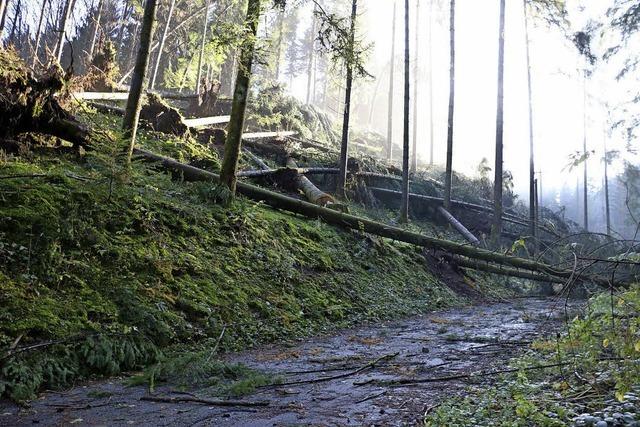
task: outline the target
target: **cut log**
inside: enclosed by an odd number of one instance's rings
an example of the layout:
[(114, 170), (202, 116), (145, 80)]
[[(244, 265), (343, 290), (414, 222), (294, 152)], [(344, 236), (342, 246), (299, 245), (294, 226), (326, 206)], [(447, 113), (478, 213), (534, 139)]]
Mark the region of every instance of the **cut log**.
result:
[(102, 103), (90, 101), (88, 105), (94, 108), (99, 112), (106, 114), (112, 114), (124, 116), (125, 109), (117, 106)]
[[(333, 197), (317, 188), (306, 176), (298, 172), (295, 177), (296, 183), (299, 189), (304, 193), (307, 200), (316, 205), (325, 206), (331, 203), (335, 203)], [(287, 161), (287, 168), (292, 169), (297, 171), (298, 169), (296, 162), (290, 157)]]
[[(345, 213), (343, 213), (245, 183), (239, 182), (237, 186), (237, 192), (252, 200), (263, 202), (275, 208), (303, 215), (312, 218), (319, 218), (327, 223), (360, 231), (430, 249), (440, 250), (478, 260), (509, 266), (515, 268), (548, 275), (561, 279), (573, 278), (577, 275), (573, 271), (557, 269), (549, 265), (533, 260), (511, 256), (420, 234)], [(142, 149), (135, 149), (134, 153), (138, 156), (157, 163), (164, 169), (180, 173), (185, 181), (210, 181), (219, 183), (219, 176), (215, 174)], [(605, 278), (581, 275), (584, 280), (589, 280), (601, 286), (610, 287), (609, 281)]]
[(243, 151), (245, 155), (251, 159), (262, 171), (270, 171), (271, 169), (265, 162), (245, 147), (243, 147)]
[[(451, 206), (458, 208), (474, 210), (491, 214), (493, 213), (493, 209), (489, 207), (457, 200), (451, 200)], [(443, 199), (439, 197), (410, 193), (410, 200), (416, 200), (425, 203), (438, 206), (443, 203)], [(370, 187), (370, 189), (374, 195), (385, 195), (397, 198), (401, 197), (401, 193), (398, 191), (375, 187)], [(514, 218), (513, 215), (503, 214), (503, 221), (526, 227), (528, 227), (528, 223), (517, 218)], [(561, 237), (558, 233), (552, 230), (545, 229), (545, 231), (557, 237)]]
[(245, 139), (253, 139), (251, 140), (260, 139), (283, 138), (291, 136), (297, 135), (297, 132), (289, 131), (282, 132), (263, 132), (247, 133), (243, 133), (242, 138)]
[(461, 223), (450, 213), (442, 206), (438, 207), (438, 212), (469, 242), (474, 245), (479, 245), (480, 241)]
[(243, 177), (254, 178), (270, 176), (279, 174), (286, 170), (293, 171), (299, 174), (304, 175), (312, 175), (337, 174), (339, 169), (333, 168), (324, 168), (320, 167), (316, 168), (310, 167), (312, 168), (286, 167), (288, 168), (272, 169), (250, 170), (240, 171), (238, 174), (239, 177)]
[(220, 116), (208, 117), (192, 119), (183, 119), (184, 124), (191, 128), (198, 128), (205, 127), (213, 125), (225, 124), (229, 122), (231, 116), (225, 115), (227, 116)]
[(545, 274), (526, 271), (511, 268), (500, 265), (470, 259), (465, 257), (453, 256), (447, 260), (460, 267), (506, 276), (520, 278), (535, 281), (549, 283), (565, 283), (567, 279), (560, 278)]
[(127, 92), (76, 92), (71, 95), (75, 98), (79, 100), (94, 100), (127, 100), (129, 93)]

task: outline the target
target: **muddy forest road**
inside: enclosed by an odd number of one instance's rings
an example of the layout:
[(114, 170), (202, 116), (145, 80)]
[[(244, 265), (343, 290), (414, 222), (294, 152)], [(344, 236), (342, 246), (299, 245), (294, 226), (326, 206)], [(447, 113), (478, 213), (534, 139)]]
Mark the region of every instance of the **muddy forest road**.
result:
[[(508, 359), (516, 355), (531, 341), (549, 333), (559, 326), (564, 315), (564, 301), (552, 299), (523, 299), (512, 302), (481, 305), (432, 313), (406, 320), (342, 331), (338, 335), (310, 339), (295, 346), (283, 347), (276, 346), (225, 356), (226, 361), (243, 363), (251, 367), (279, 375), (288, 384), (262, 388), (242, 400), (269, 402), (265, 407), (222, 407), (190, 402), (171, 403), (140, 400), (149, 393), (145, 387), (125, 387), (122, 380), (92, 383), (61, 393), (46, 393), (27, 409), (20, 409), (6, 402), (0, 404), (0, 425), (75, 425), (236, 426), (345, 425), (415, 425), (421, 422), (423, 414), (444, 399), (462, 393), (469, 384), (490, 385), (495, 376), (488, 376), (412, 384), (396, 384), (403, 381), (438, 377), (449, 377), (477, 371), (503, 369)], [(191, 390), (192, 394), (176, 393), (168, 384), (155, 389), (154, 396), (184, 398), (198, 397), (211, 398), (206, 390)]]

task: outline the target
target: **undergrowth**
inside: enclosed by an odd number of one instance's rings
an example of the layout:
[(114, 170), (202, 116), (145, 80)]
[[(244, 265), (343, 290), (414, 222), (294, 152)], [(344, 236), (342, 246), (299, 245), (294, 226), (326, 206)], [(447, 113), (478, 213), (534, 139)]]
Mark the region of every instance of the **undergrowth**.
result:
[[(518, 372), (501, 377), (493, 387), (475, 386), (465, 391), (465, 397), (446, 400), (424, 419), (425, 426), (474, 426), (478, 425), (521, 426), (570, 426), (577, 414), (593, 411), (601, 411), (609, 399), (625, 401), (627, 394), (640, 384), (640, 285), (634, 285), (628, 290), (616, 295), (605, 292), (590, 299), (584, 313), (568, 321), (563, 333), (555, 339), (534, 342), (529, 352), (513, 361), (513, 367), (520, 368)], [(531, 370), (525, 368), (543, 365), (557, 365), (547, 369)]]
[[(111, 156), (90, 153), (84, 156), (39, 154), (27, 159), (1, 159), (0, 174), (4, 177), (0, 191), (0, 366), (2, 394), (17, 400), (31, 399), (40, 387), (57, 388), (86, 377), (135, 370), (156, 362), (163, 354), (216, 340), (225, 329), (219, 348), (223, 351), (243, 349), (264, 342), (289, 339), (361, 322), (408, 315), (454, 304), (461, 301), (428, 273), (420, 251), (410, 246), (336, 229), (323, 223), (293, 216), (241, 199), (227, 209), (215, 203), (216, 188), (210, 183), (183, 183), (136, 161), (128, 172), (113, 167)], [(153, 141), (167, 152), (184, 148), (184, 141)], [(141, 142), (151, 144), (154, 135), (142, 132)]]

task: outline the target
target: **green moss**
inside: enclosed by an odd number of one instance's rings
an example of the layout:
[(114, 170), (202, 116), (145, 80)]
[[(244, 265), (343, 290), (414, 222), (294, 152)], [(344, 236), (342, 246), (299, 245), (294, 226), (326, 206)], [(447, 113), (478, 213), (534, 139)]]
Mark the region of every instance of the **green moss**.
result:
[[(20, 346), (75, 337), (74, 341), (15, 356), (3, 368), (4, 392), (19, 400), (29, 396), (41, 385), (56, 386), (86, 375), (108, 375), (154, 360), (156, 350), (169, 351), (178, 346), (210, 345), (226, 327), (220, 350), (239, 350), (260, 343), (308, 335), (327, 328), (412, 314), (456, 303), (457, 298), (430, 275), (416, 251), (407, 246), (365, 236), (287, 214), (241, 199), (228, 209), (213, 203), (211, 183), (178, 183), (138, 162), (124, 175), (113, 175), (109, 157), (93, 154), (80, 162), (71, 157), (35, 157), (29, 161), (11, 160), (0, 164), (1, 175), (41, 175), (45, 177), (4, 179), (0, 195), (0, 346), (7, 348), (20, 336)], [(139, 344), (132, 349), (114, 347), (122, 334)], [(90, 356), (93, 351), (104, 354), (103, 359)], [(164, 141), (178, 151), (177, 142)], [(88, 364), (89, 369), (79, 369), (80, 364)]]

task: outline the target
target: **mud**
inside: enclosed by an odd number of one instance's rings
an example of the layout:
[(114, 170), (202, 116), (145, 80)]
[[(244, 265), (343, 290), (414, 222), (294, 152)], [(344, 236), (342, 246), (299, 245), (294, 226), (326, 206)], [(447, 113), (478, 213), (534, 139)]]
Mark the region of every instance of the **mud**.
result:
[[(387, 381), (431, 378), (504, 368), (508, 360), (526, 348), (529, 342), (555, 331), (564, 315), (564, 301), (537, 299), (523, 299), (518, 301), (482, 305), (438, 312), (406, 320), (341, 331), (335, 335), (309, 339), (294, 345), (264, 347), (254, 351), (225, 355), (224, 360), (237, 362), (278, 375), (287, 383), (315, 381), (262, 388), (243, 399), (253, 401), (268, 401), (269, 405), (261, 408), (215, 407), (192, 403), (158, 403), (139, 400), (149, 392), (144, 387), (125, 387), (123, 378), (79, 386), (62, 393), (46, 392), (27, 408), (19, 408), (8, 402), (0, 402), (0, 425), (85, 425), (230, 426), (348, 425), (415, 425), (421, 422), (424, 413), (433, 409), (443, 399), (463, 394), (466, 387), (473, 383), (490, 385), (495, 379), (492, 375), (463, 379), (417, 384), (389, 385)], [(162, 396), (179, 396), (167, 385), (156, 389), (155, 393)], [(206, 389), (190, 391), (200, 397), (209, 397)], [(382, 357), (374, 367), (369, 364)], [(342, 376), (328, 381), (321, 379)]]

